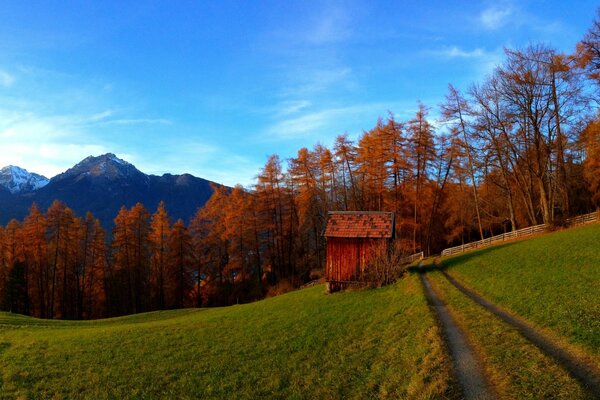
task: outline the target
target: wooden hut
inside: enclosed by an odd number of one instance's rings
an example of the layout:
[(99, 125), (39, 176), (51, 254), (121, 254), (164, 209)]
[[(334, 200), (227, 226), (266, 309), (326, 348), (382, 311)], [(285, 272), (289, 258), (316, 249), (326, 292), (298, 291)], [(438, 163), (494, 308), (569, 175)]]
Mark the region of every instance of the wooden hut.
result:
[(394, 237), (395, 227), (395, 216), (393, 212), (371, 212), (360, 211), (356, 212), (329, 212), (328, 219), (324, 235), (326, 239), (326, 279), (330, 291), (336, 291), (342, 289), (352, 283), (358, 281), (362, 272), (368, 267), (370, 259), (378, 247), (383, 246), (388, 250)]

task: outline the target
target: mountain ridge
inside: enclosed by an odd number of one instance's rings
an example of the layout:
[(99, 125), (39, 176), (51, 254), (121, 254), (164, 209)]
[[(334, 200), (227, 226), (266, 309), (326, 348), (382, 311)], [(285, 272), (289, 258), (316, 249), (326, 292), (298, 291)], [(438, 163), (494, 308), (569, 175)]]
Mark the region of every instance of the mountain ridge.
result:
[(132, 164), (119, 158), (112, 153), (107, 153), (99, 156), (89, 156), (64, 172), (48, 180), (47, 184), (33, 190), (21, 191), (13, 193), (4, 186), (0, 186), (0, 224), (4, 225), (12, 218), (22, 220), (27, 214), (32, 204), (36, 203), (40, 209), (45, 210), (55, 200), (60, 200), (75, 211), (76, 215), (83, 216), (89, 211), (100, 220), (105, 229), (112, 228), (114, 219), (122, 206), (130, 207), (140, 202), (152, 213), (160, 201), (164, 201), (170, 216), (175, 220), (180, 218), (188, 222), (197, 210), (203, 206), (212, 194), (213, 190), (211, 186), (220, 184), (188, 174), (175, 175), (167, 173), (161, 176), (144, 174)]

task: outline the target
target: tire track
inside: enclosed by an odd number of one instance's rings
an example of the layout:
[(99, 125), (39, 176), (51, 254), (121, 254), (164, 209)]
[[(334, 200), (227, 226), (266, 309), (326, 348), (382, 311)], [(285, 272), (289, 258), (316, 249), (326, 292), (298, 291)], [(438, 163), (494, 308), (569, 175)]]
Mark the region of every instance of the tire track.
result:
[(482, 368), (473, 350), (466, 340), (465, 336), (448, 311), (445, 305), (437, 295), (431, 286), (429, 280), (423, 272), (420, 276), (425, 292), (428, 303), (435, 311), (437, 318), (441, 323), (445, 338), (449, 348), (458, 380), (462, 386), (464, 399), (471, 400), (490, 399), (497, 398), (485, 376)]
[(513, 316), (496, 305), (480, 296), (470, 289), (463, 285), (451, 276), (446, 271), (440, 270), (447, 280), (462, 293), (473, 301), (505, 322), (517, 329), (521, 335), (527, 339), (545, 353), (554, 359), (576, 379), (589, 391), (595, 396), (600, 398), (600, 371), (594, 366), (574, 355), (566, 349), (562, 347), (547, 336), (523, 321)]

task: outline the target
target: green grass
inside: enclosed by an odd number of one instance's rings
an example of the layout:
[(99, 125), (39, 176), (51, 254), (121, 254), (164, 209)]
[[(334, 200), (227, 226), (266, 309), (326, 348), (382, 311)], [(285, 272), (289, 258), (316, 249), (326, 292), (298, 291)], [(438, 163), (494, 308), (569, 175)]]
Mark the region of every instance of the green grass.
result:
[(442, 398), (456, 396), (450, 370), (451, 364), (443, 346), (438, 329), (428, 308), (417, 277), (409, 276), (396, 284), (385, 288), (326, 295), (322, 285), (251, 304), (215, 309), (158, 312), (90, 322), (47, 321), (0, 313), (0, 398), (233, 398), (244, 399), (265, 398), (322, 399), (337, 398)]
[(445, 303), (455, 320), (466, 334), (469, 341), (480, 357), (486, 373), (496, 389), (500, 398), (511, 399), (565, 399), (572, 400), (593, 398), (593, 396), (585, 392), (577, 382), (551, 358), (542, 353), (537, 347), (521, 336), (517, 330), (503, 322), (468, 298), (460, 292), (438, 272), (431, 272), (427, 274), (435, 291)]
[(441, 260), (447, 272), (494, 303), (508, 309), (550, 332), (566, 339), (596, 357), (600, 354), (600, 223), (579, 228), (557, 232), (529, 240), (510, 243)]

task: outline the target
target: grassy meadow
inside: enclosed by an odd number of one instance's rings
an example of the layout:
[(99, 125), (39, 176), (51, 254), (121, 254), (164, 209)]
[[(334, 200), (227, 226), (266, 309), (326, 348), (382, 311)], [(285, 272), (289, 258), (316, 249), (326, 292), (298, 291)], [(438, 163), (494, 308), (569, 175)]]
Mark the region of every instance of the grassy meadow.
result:
[(254, 303), (225, 308), (158, 312), (90, 322), (48, 321), (0, 313), (0, 398), (235, 398), (242, 399), (265, 398), (317, 399), (342, 398), (410, 398), (419, 399), (456, 397), (451, 370), (451, 363), (445, 351), (439, 331), (429, 310), (417, 276), (410, 276), (394, 285), (384, 288), (327, 295), (322, 285)]
[(540, 327), (582, 348), (584, 352), (590, 353), (600, 361), (600, 223), (578, 228), (555, 232), (534, 239), (509, 243), (443, 259), (441, 263), (448, 273), (489, 300), (525, 318)]

